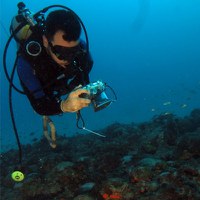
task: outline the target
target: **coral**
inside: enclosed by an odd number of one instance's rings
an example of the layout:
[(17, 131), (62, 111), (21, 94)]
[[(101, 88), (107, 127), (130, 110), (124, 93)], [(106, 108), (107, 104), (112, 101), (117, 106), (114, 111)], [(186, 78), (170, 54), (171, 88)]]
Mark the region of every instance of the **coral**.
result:
[(0, 155), (0, 162), (1, 166), (0, 175), (1, 199), (10, 200), (107, 200), (195, 200), (200, 199), (200, 110), (196, 109), (188, 116), (183, 118), (179, 118), (173, 115), (165, 115), (155, 116), (151, 121), (138, 124), (133, 123), (127, 124), (114, 123), (104, 128), (101, 132), (107, 137), (103, 138), (88, 134), (85, 135), (77, 134), (71, 137), (57, 136), (57, 148), (51, 149), (46, 140), (42, 139), (21, 147), (24, 154), (23, 163), (21, 169), (25, 174), (24, 182), (16, 183), (12, 180), (10, 175), (18, 164), (17, 157), (19, 153), (15, 150), (10, 150)]

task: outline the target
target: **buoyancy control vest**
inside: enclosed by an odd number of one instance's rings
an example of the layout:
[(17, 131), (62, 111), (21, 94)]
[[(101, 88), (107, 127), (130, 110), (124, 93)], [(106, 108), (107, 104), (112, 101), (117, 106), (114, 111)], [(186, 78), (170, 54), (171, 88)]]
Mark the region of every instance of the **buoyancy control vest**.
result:
[[(92, 67), (93, 62), (90, 56), (86, 58), (86, 54), (80, 55), (76, 60), (71, 63), (65, 68), (62, 67), (55, 62), (47, 52), (45, 48), (42, 44), (42, 36), (35, 35), (34, 36), (34, 32), (20, 47), (19, 51), (19, 55), (23, 56), (31, 65), (32, 69), (33, 69), (35, 74), (39, 80), (46, 94), (52, 95), (53, 93), (59, 96), (67, 93), (71, 91), (75, 87), (79, 84), (85, 85), (89, 82), (88, 74)], [(80, 44), (84, 51), (84, 45), (83, 41)]]

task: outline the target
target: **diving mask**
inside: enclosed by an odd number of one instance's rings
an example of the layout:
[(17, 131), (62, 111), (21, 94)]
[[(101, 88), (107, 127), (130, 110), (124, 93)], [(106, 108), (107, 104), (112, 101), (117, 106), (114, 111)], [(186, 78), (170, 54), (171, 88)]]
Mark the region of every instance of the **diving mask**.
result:
[(58, 45), (53, 45), (52, 42), (48, 41), (49, 45), (51, 49), (51, 50), (59, 60), (66, 60), (70, 62), (71, 61), (79, 54), (81, 54), (79, 53), (83, 51), (82, 50), (80, 46), (81, 45), (79, 45), (72, 47), (66, 47)]

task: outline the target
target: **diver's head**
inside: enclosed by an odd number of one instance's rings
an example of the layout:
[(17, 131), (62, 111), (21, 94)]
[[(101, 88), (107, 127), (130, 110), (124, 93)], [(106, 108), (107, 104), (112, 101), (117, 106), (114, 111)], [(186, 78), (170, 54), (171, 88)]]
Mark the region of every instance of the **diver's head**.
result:
[(81, 32), (81, 26), (79, 21), (77, 17), (73, 12), (64, 10), (57, 10), (50, 13), (49, 14), (46, 19), (45, 26), (45, 33), (46, 37), (50, 40), (53, 40), (53, 38), (57, 31), (63, 31), (64, 35), (63, 34), (63, 39), (66, 41), (75, 41), (79, 39)]
[(45, 33), (43, 37), (43, 41), (44, 45), (54, 61), (55, 61), (62, 66), (66, 66), (68, 64), (72, 61), (75, 54), (79, 51), (80, 51), (80, 46), (79, 46), (81, 31), (81, 26), (79, 21), (77, 17), (73, 12), (64, 10), (57, 10), (52, 12), (47, 16), (47, 17), (45, 25)]

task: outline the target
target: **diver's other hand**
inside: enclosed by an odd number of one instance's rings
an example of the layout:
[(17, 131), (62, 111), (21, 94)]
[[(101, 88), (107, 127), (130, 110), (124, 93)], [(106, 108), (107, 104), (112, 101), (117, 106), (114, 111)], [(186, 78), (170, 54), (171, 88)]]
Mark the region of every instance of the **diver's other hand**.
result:
[(61, 110), (64, 112), (76, 112), (82, 109), (83, 108), (88, 106), (91, 102), (91, 100), (86, 98), (81, 98), (80, 95), (84, 93), (85, 94), (86, 94), (90, 95), (89, 91), (85, 89), (83, 89), (79, 88), (81, 89), (76, 89), (71, 92), (66, 100), (63, 100), (61, 103)]

